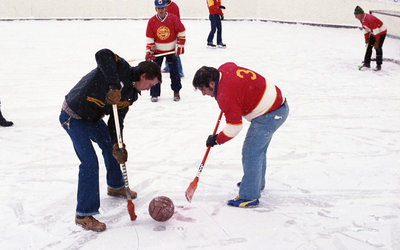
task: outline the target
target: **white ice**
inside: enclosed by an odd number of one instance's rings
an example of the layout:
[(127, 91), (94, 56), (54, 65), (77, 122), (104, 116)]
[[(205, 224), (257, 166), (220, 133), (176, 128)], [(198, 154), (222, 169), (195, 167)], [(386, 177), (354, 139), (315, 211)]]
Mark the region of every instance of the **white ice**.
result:
[[(78, 168), (79, 163), (69, 138), (57, 121), (64, 95), (88, 72), (96, 66), (94, 56), (97, 50), (107, 47), (126, 59), (144, 58), (146, 21), (24, 21), (0, 22), (1, 37), (0, 94), (4, 116), (15, 123), (14, 127), (0, 129), (0, 249), (298, 249), (400, 249), (400, 65), (385, 61), (382, 71), (358, 71), (365, 51), (362, 30), (257, 22), (223, 22), (223, 39), (228, 49), (207, 49), (205, 45), (209, 29), (209, 21), (186, 21), (187, 43), (182, 60), (185, 74), (180, 103), (173, 102), (168, 77), (165, 73), (160, 102), (151, 104), (146, 90), (128, 113), (125, 123), (124, 136), (129, 154), (128, 173), (131, 186), (139, 195), (134, 202), (138, 219), (130, 222), (125, 200), (106, 196), (105, 167), (99, 150), (100, 171), (101, 213), (95, 217), (107, 224), (107, 230), (102, 233), (87, 231), (74, 224)], [(238, 136), (226, 144), (212, 148), (191, 204), (186, 201), (183, 193), (195, 176), (206, 149), (205, 142), (215, 125), (219, 112), (217, 101), (194, 90), (191, 83), (196, 70), (204, 65), (216, 67), (229, 60), (260, 73), (281, 88), (290, 106), (289, 118), (274, 136), (268, 152), (267, 185), (262, 194), (259, 208), (245, 209), (228, 207), (225, 202), (238, 194), (236, 184), (242, 177), (241, 148), (249, 123), (245, 122), (244, 128)], [(168, 222), (160, 223), (153, 220), (147, 212), (149, 201), (160, 194), (170, 197), (175, 202), (176, 212)], [(400, 56), (400, 40), (385, 38), (384, 57), (398, 60)]]

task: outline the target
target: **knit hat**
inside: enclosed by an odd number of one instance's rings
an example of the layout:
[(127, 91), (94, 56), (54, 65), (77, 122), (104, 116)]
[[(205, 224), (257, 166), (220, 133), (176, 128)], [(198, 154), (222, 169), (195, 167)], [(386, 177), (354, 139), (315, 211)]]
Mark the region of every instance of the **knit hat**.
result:
[(354, 9), (354, 14), (364, 14), (364, 13), (363, 9), (359, 6), (356, 6), (355, 11)]
[(166, 6), (166, 0), (155, 0), (155, 8), (165, 8)]

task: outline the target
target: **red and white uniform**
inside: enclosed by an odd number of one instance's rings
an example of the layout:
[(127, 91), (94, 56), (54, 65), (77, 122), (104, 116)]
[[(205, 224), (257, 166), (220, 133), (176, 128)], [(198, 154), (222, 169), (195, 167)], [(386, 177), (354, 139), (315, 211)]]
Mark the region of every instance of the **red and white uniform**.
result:
[(216, 142), (220, 144), (224, 143), (237, 135), (243, 127), (242, 118), (243, 117), (249, 121), (259, 116), (277, 109), (282, 105), (285, 99), (281, 92), (281, 90), (272, 83), (267, 83), (265, 78), (259, 74), (251, 70), (238, 66), (231, 62), (221, 65), (218, 69), (220, 76), (217, 88), (216, 100), (221, 110), (224, 113), (226, 121), (226, 127), (219, 133)]
[(219, 6), (221, 6), (221, 0), (206, 0), (207, 2), (208, 7), (209, 11), (210, 14), (213, 15), (223, 15), (223, 13), (221, 9), (219, 9)]
[(180, 21), (180, 13), (179, 8), (177, 4), (171, 1), (169, 5), (168, 3), (166, 9), (168, 13), (176, 15), (179, 19)]
[(183, 42), (184, 45), (185, 41), (185, 28), (184, 26), (176, 15), (166, 13), (166, 17), (162, 20), (159, 19), (157, 15), (153, 16), (148, 22), (146, 33), (146, 45), (147, 49), (151, 48), (155, 46), (155, 53), (159, 54), (160, 53), (170, 52), (175, 50), (177, 42), (179, 44)]
[(369, 34), (373, 35), (375, 37), (376, 41), (379, 41), (379, 36), (387, 33), (387, 29), (386, 28), (383, 24), (383, 22), (376, 17), (370, 14), (365, 14), (365, 18), (360, 21), (362, 25), (364, 32), (365, 39), (369, 38)]

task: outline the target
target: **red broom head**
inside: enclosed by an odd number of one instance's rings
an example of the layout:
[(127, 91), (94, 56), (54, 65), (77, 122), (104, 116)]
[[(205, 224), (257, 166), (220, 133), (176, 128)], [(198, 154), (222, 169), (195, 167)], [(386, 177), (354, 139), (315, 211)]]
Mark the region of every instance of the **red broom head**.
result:
[(128, 207), (128, 212), (130, 216), (131, 221), (137, 220), (136, 219), (137, 217), (135, 213), (135, 210), (133, 202), (130, 200), (128, 200), (127, 209)]
[(196, 191), (197, 186), (199, 178), (197, 177), (195, 177), (195, 178), (190, 184), (185, 193), (185, 196), (189, 203), (192, 199), (195, 191)]

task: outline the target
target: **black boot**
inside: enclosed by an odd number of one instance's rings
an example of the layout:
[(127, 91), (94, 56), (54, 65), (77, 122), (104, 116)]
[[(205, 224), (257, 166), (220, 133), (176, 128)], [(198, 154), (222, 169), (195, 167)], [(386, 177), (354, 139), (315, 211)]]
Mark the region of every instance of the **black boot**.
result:
[(381, 69), (381, 65), (377, 65), (375, 69), (373, 70), (376, 71), (380, 71)]
[(370, 63), (364, 63), (362, 66), (366, 68), (370, 68)]
[(0, 126), (7, 127), (12, 126), (13, 124), (13, 122), (9, 121), (6, 120), (2, 115), (1, 110), (0, 112)]

